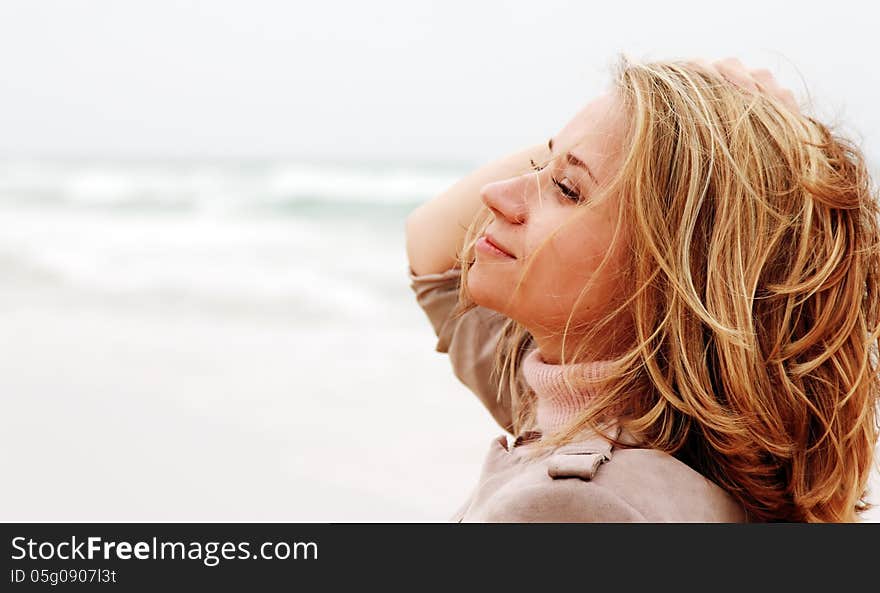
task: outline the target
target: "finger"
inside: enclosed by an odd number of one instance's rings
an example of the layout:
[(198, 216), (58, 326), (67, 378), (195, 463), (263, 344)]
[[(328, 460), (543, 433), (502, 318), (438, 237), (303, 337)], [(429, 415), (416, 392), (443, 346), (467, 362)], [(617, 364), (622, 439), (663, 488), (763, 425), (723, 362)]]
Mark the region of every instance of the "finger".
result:
[(737, 57), (728, 57), (714, 62), (715, 67), (720, 70), (731, 71), (738, 71), (744, 74), (748, 74), (744, 65)]
[(754, 92), (761, 92), (755, 80), (749, 74), (742, 62), (737, 57), (729, 57), (714, 62), (714, 65), (724, 78), (735, 85), (743, 89)]
[(760, 92), (760, 89), (754, 79), (747, 73), (743, 70), (736, 68), (732, 68), (727, 65), (722, 65), (716, 64), (716, 67), (727, 80), (737, 86), (745, 90), (753, 92)]
[(724, 79), (734, 85), (751, 92), (762, 92), (770, 95), (781, 101), (790, 109), (799, 112), (800, 108), (794, 95), (790, 90), (781, 87), (770, 70), (763, 68), (747, 71), (741, 61), (733, 56), (711, 63), (701, 58), (696, 58), (689, 61), (709, 73)]
[(791, 90), (787, 89), (783, 89), (779, 96), (783, 103), (787, 106), (794, 111), (798, 112), (800, 111), (800, 107), (795, 96)]
[(755, 81), (766, 89), (778, 89), (779, 87), (771, 71), (765, 68), (758, 69), (750, 70), (750, 75)]
[(703, 72), (713, 78), (723, 81), (726, 79), (720, 71), (712, 64), (706, 60), (701, 58), (690, 60), (690, 63), (696, 66), (698, 70)]
[(781, 87), (771, 72), (766, 69), (758, 69), (751, 72), (752, 76), (763, 90), (784, 104), (791, 109), (798, 111), (800, 110), (794, 95), (789, 89)]

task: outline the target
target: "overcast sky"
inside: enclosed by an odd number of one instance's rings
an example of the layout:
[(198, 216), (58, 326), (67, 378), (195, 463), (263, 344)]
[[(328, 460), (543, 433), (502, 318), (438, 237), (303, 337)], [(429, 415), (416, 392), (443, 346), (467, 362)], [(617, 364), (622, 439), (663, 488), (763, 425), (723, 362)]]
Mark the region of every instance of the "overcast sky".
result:
[(840, 117), (874, 155), (880, 143), (877, 9), (864, 2), (744, 2), (717, 4), (706, 2), (444, 1), (347, 1), (273, 2), (253, 0), (168, 1), (0, 0), (0, 156), (200, 157), (278, 157), (484, 160), (548, 138), (607, 84), (609, 67), (618, 51), (642, 58), (738, 56), (751, 67), (768, 67), (803, 97), (802, 74), (823, 115)]

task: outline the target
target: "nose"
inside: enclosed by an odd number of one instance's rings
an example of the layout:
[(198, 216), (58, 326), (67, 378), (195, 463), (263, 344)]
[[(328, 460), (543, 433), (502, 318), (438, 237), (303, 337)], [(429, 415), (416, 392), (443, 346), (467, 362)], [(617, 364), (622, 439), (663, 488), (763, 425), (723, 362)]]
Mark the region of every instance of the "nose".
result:
[(481, 189), (480, 194), (483, 203), (493, 211), (496, 216), (502, 217), (513, 224), (521, 224), (526, 221), (528, 213), (525, 182), (529, 175), (525, 175), (488, 183)]

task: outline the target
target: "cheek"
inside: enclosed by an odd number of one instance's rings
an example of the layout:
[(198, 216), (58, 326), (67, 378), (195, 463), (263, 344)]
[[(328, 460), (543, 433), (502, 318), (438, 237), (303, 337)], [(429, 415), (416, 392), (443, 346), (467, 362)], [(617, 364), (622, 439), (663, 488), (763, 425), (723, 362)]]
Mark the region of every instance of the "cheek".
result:
[(588, 316), (605, 305), (617, 290), (617, 279), (621, 263), (620, 242), (615, 246), (603, 268), (598, 270), (607, 253), (612, 249), (613, 228), (603, 224), (580, 227), (589, 230), (561, 233), (554, 237), (536, 257), (534, 267), (534, 277), (529, 283), (534, 302), (540, 303), (543, 315), (553, 317), (568, 316), (574, 306), (584, 315)]
[(585, 225), (582, 230), (564, 230), (553, 237), (539, 253), (535, 263), (547, 274), (547, 279), (554, 278), (556, 283), (567, 283), (576, 282), (581, 284), (590, 277), (610, 248), (612, 235), (603, 228), (598, 228), (594, 225)]

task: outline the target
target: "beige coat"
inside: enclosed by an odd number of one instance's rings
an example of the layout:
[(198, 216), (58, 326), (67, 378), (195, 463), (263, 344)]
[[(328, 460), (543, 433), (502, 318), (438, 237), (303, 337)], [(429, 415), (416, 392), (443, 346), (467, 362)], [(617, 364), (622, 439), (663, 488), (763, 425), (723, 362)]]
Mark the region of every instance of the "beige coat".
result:
[[(728, 493), (670, 454), (647, 448), (613, 449), (599, 433), (586, 431), (577, 440), (533, 458), (526, 456), (533, 433), (525, 432), (510, 443), (506, 433), (492, 439), (478, 482), (472, 493), (450, 519), (459, 522), (739, 522), (748, 520), (745, 511)], [(454, 268), (442, 273), (417, 276), (410, 271), (410, 282), (418, 303), (426, 313), (438, 338), (435, 350), (448, 354), (454, 374), (480, 399), (499, 426), (509, 433), (513, 430), (509, 388), (502, 387), (500, 402), (496, 401), (497, 391), (489, 377), (495, 348), (505, 317), (494, 311), (479, 306), (457, 319), (450, 319), (450, 313), (457, 302), (461, 270)], [(638, 444), (630, 435), (622, 434), (617, 426), (609, 425), (604, 432), (616, 435), (628, 444)]]

